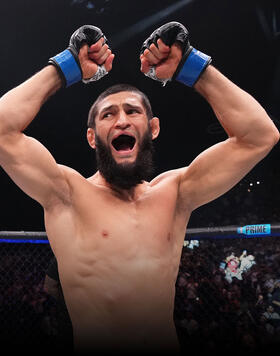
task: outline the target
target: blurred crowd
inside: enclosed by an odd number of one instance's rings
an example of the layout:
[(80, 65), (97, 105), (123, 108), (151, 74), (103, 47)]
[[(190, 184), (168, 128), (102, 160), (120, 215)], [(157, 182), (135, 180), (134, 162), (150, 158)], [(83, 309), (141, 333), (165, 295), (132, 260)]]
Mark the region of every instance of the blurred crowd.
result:
[[(52, 254), (49, 245), (23, 244), (2, 244), (0, 252), (0, 338), (1, 344), (11, 351), (17, 351), (21, 349), (28, 350), (33, 353), (47, 353), (51, 351), (70, 350), (72, 346), (71, 341), (71, 335), (69, 338), (69, 325), (65, 324), (65, 309), (62, 309), (61, 301), (55, 298), (46, 288), (45, 283)], [(68, 338), (66, 341), (65, 332)], [(62, 330), (62, 325), (66, 330)]]
[[(199, 247), (192, 244), (184, 247), (177, 282), (177, 288), (174, 317), (182, 345), (186, 350), (192, 349), (208, 352), (212, 351), (218, 354), (238, 354), (251, 352), (272, 350), (280, 344), (280, 247), (278, 239), (270, 237), (266, 238), (215, 240), (209, 240), (199, 241)], [(230, 261), (233, 256), (238, 257), (240, 268), (244, 251), (254, 257), (253, 262), (248, 269), (243, 270), (242, 274), (238, 273), (227, 279), (227, 270), (230, 265)]]
[[(245, 354), (261, 350), (266, 351), (280, 345), (280, 246), (278, 237), (258, 237), (260, 238), (206, 240), (189, 242), (182, 250), (182, 256), (176, 286), (176, 294), (174, 316), (180, 342), (187, 355), (191, 351), (222, 353), (228, 355), (232, 353)], [(61, 299), (45, 285), (52, 256), (49, 246), (23, 247), (2, 245), (0, 264), (0, 328), (1, 342), (11, 346), (18, 344), (36, 351), (45, 350), (70, 350), (72, 345), (71, 324), (65, 313), (65, 306)], [(243, 256), (253, 256), (252, 263), (241, 270)], [(226, 271), (232, 264), (232, 259), (236, 260), (234, 272), (229, 279)]]

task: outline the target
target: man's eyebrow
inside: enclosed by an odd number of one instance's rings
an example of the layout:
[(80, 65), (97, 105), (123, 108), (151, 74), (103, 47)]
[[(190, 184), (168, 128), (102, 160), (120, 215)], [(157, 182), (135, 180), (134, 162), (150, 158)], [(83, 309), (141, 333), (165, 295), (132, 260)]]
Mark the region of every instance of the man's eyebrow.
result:
[[(114, 104), (106, 106), (99, 111), (99, 115), (103, 115), (101, 114), (107, 111), (113, 110), (117, 108), (118, 108), (118, 106)], [(128, 108), (133, 109), (143, 110), (142, 106), (137, 104), (124, 103), (123, 106), (124, 107)]]
[(142, 106), (137, 104), (124, 103), (124, 107), (132, 108), (140, 110), (143, 110)]
[(102, 110), (98, 113), (101, 114), (106, 111), (114, 109), (116, 106), (117, 105), (112, 105), (114, 104), (107, 106), (101, 109)]

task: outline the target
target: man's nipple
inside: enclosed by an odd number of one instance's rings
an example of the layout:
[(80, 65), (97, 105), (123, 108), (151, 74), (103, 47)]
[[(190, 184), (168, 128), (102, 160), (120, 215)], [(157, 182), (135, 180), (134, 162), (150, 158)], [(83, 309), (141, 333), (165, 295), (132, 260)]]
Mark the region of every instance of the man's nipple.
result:
[(108, 238), (109, 234), (107, 230), (103, 230), (102, 233), (102, 237), (104, 238)]

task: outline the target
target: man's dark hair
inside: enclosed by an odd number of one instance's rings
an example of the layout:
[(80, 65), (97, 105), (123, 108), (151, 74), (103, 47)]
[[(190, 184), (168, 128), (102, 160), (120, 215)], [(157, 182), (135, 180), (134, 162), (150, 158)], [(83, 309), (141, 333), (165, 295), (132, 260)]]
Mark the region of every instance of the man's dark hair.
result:
[(96, 100), (93, 104), (89, 112), (87, 124), (89, 128), (95, 128), (95, 118), (97, 114), (97, 112), (98, 104), (105, 98), (110, 95), (125, 91), (139, 94), (141, 98), (143, 106), (144, 106), (148, 120), (150, 120), (153, 116), (151, 105), (149, 100), (147, 96), (141, 91), (137, 88), (131, 85), (127, 84), (117, 84), (110, 87), (100, 94)]

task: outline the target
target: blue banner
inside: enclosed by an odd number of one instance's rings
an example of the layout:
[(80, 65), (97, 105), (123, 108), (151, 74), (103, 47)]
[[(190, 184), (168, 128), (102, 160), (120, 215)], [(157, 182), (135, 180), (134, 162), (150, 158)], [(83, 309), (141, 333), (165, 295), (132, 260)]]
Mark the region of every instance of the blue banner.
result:
[(271, 225), (269, 224), (260, 224), (256, 225), (247, 225), (242, 227), (238, 227), (237, 229), (237, 233), (239, 234), (243, 234), (248, 236), (265, 235), (270, 235), (271, 233)]

